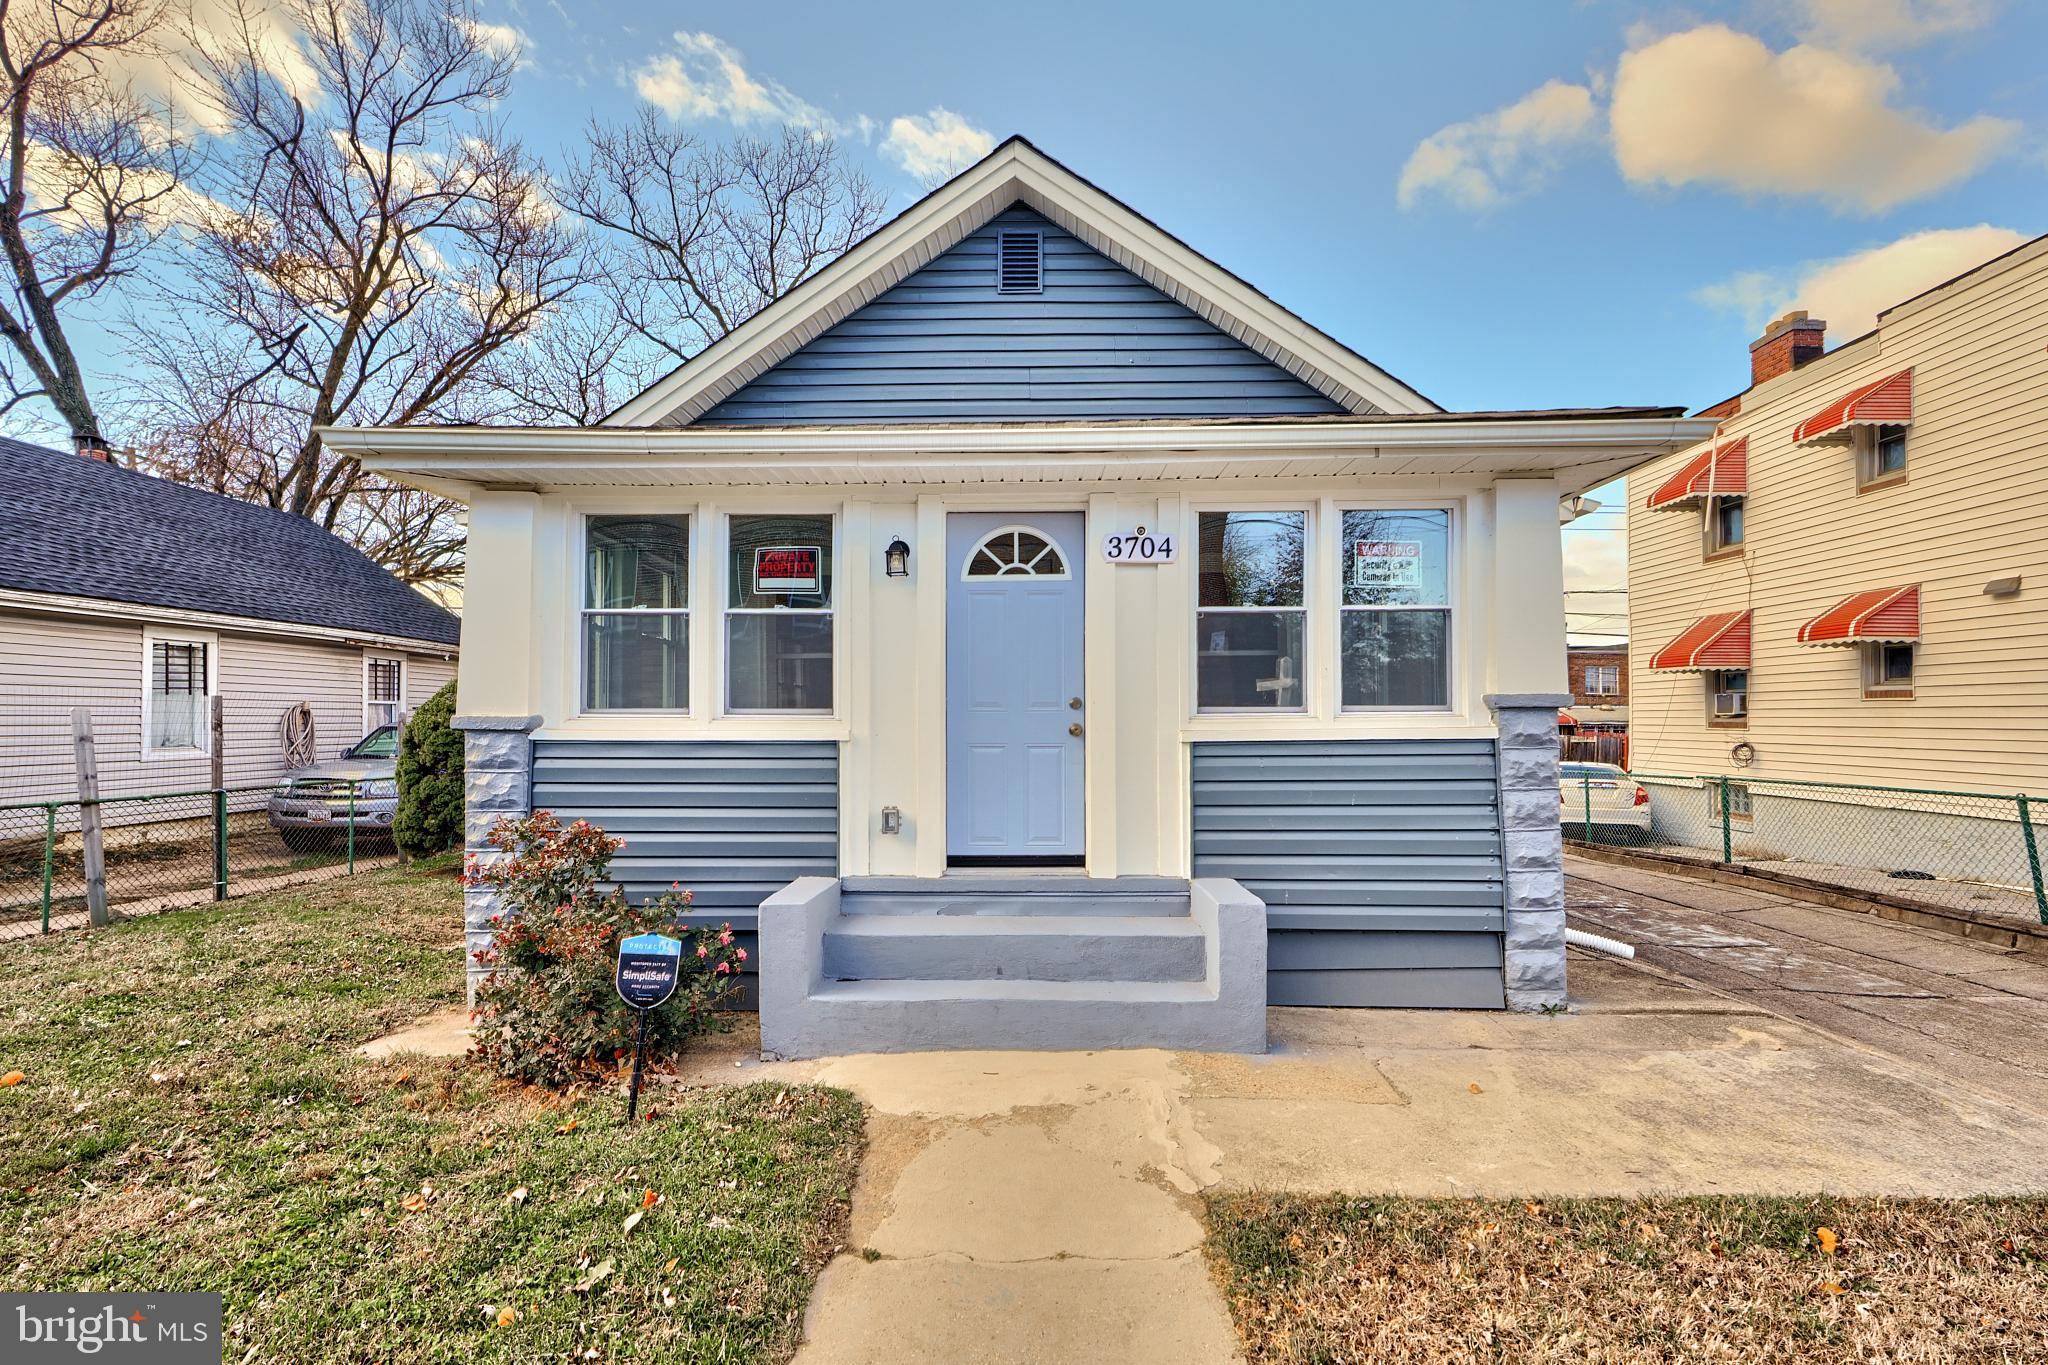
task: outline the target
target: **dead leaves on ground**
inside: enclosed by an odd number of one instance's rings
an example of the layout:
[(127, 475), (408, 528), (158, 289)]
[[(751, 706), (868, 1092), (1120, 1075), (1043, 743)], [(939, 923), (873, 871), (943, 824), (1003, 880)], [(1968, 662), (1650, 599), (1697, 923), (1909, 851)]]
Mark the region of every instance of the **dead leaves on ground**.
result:
[(24, 1082), (27, 1078), (26, 1073), (18, 1069), (7, 1071), (4, 1075), (0, 1075), (0, 1088), (6, 1088), (16, 1086)]

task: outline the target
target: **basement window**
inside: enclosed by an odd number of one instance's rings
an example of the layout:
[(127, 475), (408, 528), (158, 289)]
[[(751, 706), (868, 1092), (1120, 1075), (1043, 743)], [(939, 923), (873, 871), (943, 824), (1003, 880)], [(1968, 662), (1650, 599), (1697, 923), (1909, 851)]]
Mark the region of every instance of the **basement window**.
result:
[(1043, 262), (1042, 235), (1035, 230), (1004, 230), (997, 233), (997, 294), (1038, 294), (1043, 292)]

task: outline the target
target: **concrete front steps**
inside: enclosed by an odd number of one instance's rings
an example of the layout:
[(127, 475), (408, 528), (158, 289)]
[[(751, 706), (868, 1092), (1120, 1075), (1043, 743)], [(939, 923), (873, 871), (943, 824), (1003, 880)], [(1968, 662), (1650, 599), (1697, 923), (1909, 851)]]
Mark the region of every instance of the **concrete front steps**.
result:
[(983, 877), (800, 879), (768, 899), (760, 908), (763, 1053), (784, 1058), (947, 1049), (1028, 1050), (1136, 1048), (1264, 1052), (1265, 907), (1235, 882), (1221, 879)]

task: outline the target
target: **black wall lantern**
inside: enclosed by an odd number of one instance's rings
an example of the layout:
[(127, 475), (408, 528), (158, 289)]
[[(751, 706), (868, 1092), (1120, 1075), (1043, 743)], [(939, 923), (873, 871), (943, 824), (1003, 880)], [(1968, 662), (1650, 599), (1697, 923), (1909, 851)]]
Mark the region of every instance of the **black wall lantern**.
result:
[(907, 577), (910, 548), (900, 536), (893, 539), (885, 550), (885, 566), (886, 576), (893, 578)]

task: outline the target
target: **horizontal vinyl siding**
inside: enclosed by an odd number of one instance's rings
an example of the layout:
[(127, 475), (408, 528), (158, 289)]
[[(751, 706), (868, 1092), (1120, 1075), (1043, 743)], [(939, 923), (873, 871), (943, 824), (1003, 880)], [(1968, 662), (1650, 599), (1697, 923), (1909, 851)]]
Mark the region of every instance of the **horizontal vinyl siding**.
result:
[[(77, 792), (71, 740), (73, 708), (83, 706), (91, 711), (102, 794), (109, 796), (196, 790), (212, 785), (212, 758), (206, 754), (143, 756), (143, 626), (21, 614), (0, 617), (0, 694), (8, 703), (0, 722), (0, 802), (71, 798)], [(194, 631), (215, 641), (215, 683), (223, 703), (223, 779), (230, 788), (268, 786), (284, 773), (279, 726), (285, 711), (304, 701), (315, 715), (318, 758), (334, 759), (363, 736), (363, 649), (259, 634)], [(109, 807), (108, 818), (117, 823), (170, 817), (173, 811), (137, 805)], [(450, 675), (451, 663), (420, 661), (428, 679)], [(261, 803), (261, 792), (236, 799), (237, 808)], [(425, 698), (412, 680), (406, 690), (412, 705)]]
[(635, 741), (540, 740), (534, 744), (533, 805), (567, 819), (587, 819), (627, 842), (612, 864), (617, 881), (635, 901), (657, 896), (675, 882), (694, 894), (691, 925), (731, 924), (749, 954), (748, 973), (757, 967), (757, 911), (762, 900), (800, 875), (838, 875), (838, 746), (831, 742)]
[(1197, 744), (1193, 754), (1193, 874), (1236, 878), (1267, 905), (1269, 957), (1268, 996), (1270, 1004), (1501, 1007), (1503, 890), (1495, 747), (1489, 740), (1350, 741)]
[[(1108, 419), (1340, 412), (1339, 405), (1029, 209), (1013, 207), (718, 404), (697, 422), (702, 425)], [(1044, 238), (1044, 292), (998, 296), (994, 285), (996, 233), (1003, 227), (1037, 228)]]
[[(1637, 770), (2048, 793), (2048, 413), (2048, 251), (1895, 313), (1878, 334), (1744, 395), (1744, 411), (1724, 424), (1722, 439), (1749, 438), (1746, 556), (1702, 564), (1698, 512), (1646, 512), (1642, 501), (1691, 451), (1646, 466), (1628, 478), (1631, 635), (1631, 763)], [(1922, 635), (1912, 700), (1862, 700), (1860, 650), (1808, 648), (1795, 643), (1799, 626), (1854, 591), (1914, 583), (1922, 585)], [(1915, 373), (1908, 478), (1905, 484), (1857, 493), (1852, 451), (1840, 446), (1795, 447), (1791, 428), (1852, 389), (1911, 367)], [(1649, 672), (1650, 656), (1702, 614), (1746, 608), (1754, 611), (1749, 722), (1743, 730), (1707, 726), (1700, 678)], [(2019, 595), (1996, 600), (1982, 593), (1985, 582), (2015, 574), (2025, 581)], [(1744, 739), (1756, 747), (1756, 763), (1738, 771), (1727, 751)]]

